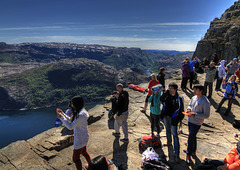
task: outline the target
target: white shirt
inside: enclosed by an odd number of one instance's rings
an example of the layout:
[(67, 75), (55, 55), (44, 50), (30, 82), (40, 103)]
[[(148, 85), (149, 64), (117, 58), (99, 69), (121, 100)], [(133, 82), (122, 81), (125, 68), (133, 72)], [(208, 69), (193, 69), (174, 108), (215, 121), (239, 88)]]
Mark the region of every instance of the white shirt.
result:
[(60, 119), (66, 127), (70, 130), (74, 130), (74, 149), (76, 150), (84, 147), (87, 145), (89, 138), (88, 127), (87, 120), (89, 116), (87, 111), (84, 109), (83, 109), (79, 112), (78, 117), (76, 116), (73, 122), (69, 122), (69, 121), (71, 118), (64, 113), (63, 114), (64, 116)]

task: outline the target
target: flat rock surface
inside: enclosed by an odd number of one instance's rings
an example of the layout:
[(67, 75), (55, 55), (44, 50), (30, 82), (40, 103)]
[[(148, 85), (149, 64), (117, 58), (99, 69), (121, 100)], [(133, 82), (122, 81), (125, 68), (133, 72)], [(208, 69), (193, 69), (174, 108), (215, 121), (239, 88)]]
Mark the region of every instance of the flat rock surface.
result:
[[(108, 102), (104, 105), (99, 105), (88, 111), (92, 118), (89, 122), (89, 127), (90, 139), (87, 146), (88, 151), (92, 158), (101, 154), (106, 156), (109, 159), (113, 159), (124, 169), (136, 170), (141, 169), (140, 165), (142, 156), (138, 144), (136, 140), (144, 135), (150, 134), (149, 106), (145, 115), (139, 111), (144, 104), (146, 94), (129, 89), (125, 89), (129, 92), (130, 98), (128, 126), (129, 124), (129, 143), (124, 143), (120, 141), (112, 135), (114, 122), (108, 119), (108, 111), (112, 104)], [(36, 136), (26, 141), (17, 141), (0, 150), (0, 169), (75, 169), (72, 159), (73, 146), (70, 139), (72, 132), (63, 127), (60, 127), (51, 129)], [(216, 113), (215, 110), (224, 93), (214, 91), (211, 101), (211, 115), (209, 119), (205, 120), (197, 136), (198, 143), (197, 154), (192, 164), (188, 165), (185, 162), (185, 154), (182, 149), (186, 149), (185, 141), (187, 143), (188, 134), (187, 117), (184, 118), (182, 128), (183, 134), (179, 134), (180, 146), (180, 157), (182, 160), (180, 164), (174, 163), (173, 148), (164, 146), (157, 150), (160, 156), (166, 155), (166, 158), (172, 166), (174, 170), (184, 170), (191, 169), (205, 157), (219, 159), (223, 159), (228, 152), (233, 148), (239, 139), (234, 137), (234, 133), (238, 133), (238, 130), (234, 129), (231, 124), (234, 118), (240, 119), (240, 116), (237, 114), (239, 109), (239, 96), (236, 97), (237, 101), (233, 104), (231, 113), (227, 116), (223, 116), (227, 102), (223, 106), (220, 113)], [(178, 91), (185, 99), (185, 109), (193, 95), (192, 90), (187, 90), (186, 92)], [(166, 132), (163, 128), (160, 140), (162, 144), (166, 143)], [(179, 86), (182, 80), (177, 80), (173, 77), (166, 81), (166, 85), (170, 82), (176, 82)], [(198, 79), (203, 85), (205, 74), (201, 74)], [(86, 163), (85, 159), (81, 157), (84, 166)], [(146, 83), (139, 86), (147, 87)], [(123, 134), (121, 129), (121, 134)]]

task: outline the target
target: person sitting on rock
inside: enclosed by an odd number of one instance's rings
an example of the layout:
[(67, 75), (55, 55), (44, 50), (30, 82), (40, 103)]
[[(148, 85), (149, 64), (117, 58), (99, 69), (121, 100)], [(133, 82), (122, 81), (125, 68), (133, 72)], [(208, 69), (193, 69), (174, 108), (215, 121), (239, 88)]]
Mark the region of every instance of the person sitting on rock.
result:
[(163, 119), (166, 130), (167, 142), (166, 146), (171, 146), (172, 144), (172, 136), (173, 134), (174, 145), (174, 149), (176, 157), (176, 162), (179, 163), (180, 161), (179, 155), (180, 153), (180, 147), (177, 129), (178, 125), (178, 123), (180, 123), (184, 117), (183, 113), (182, 113), (184, 110), (184, 100), (182, 96), (177, 93), (178, 85), (175, 83), (170, 83), (169, 86), (168, 90), (160, 97), (160, 99), (163, 104), (161, 115), (162, 120)]
[(204, 89), (205, 88), (201, 85), (197, 84), (198, 85), (195, 85), (193, 91), (195, 96), (192, 97), (187, 109), (186, 113), (188, 116), (188, 126), (189, 130), (188, 143), (187, 150), (183, 150), (187, 153), (186, 158), (187, 163), (190, 163), (190, 156), (194, 156), (196, 155), (197, 143), (196, 137), (199, 130), (204, 121), (204, 119), (208, 118), (210, 115), (210, 103), (208, 99), (203, 95)]
[(151, 89), (152, 87), (160, 83), (159, 82), (157, 79), (156, 75), (154, 73), (152, 74), (151, 75), (152, 80), (149, 81), (148, 89), (148, 93), (146, 99), (145, 100), (145, 104), (143, 108), (144, 109), (140, 111), (143, 113), (146, 113), (146, 111), (148, 104), (148, 100), (149, 98), (153, 93)]
[[(89, 138), (88, 127), (87, 120), (89, 116), (87, 111), (85, 110), (84, 105), (84, 101), (82, 97), (80, 96), (76, 96), (71, 99), (70, 104), (70, 108), (73, 114), (72, 118), (68, 117), (61, 109), (57, 110), (57, 116), (69, 130), (74, 130), (74, 141), (73, 162), (74, 162), (77, 169), (77, 170), (81, 170), (82, 168), (82, 163), (80, 159), (80, 155), (82, 154), (84, 156), (88, 163), (90, 163), (91, 159), (89, 154), (87, 151), (86, 146), (88, 142)], [(69, 121), (71, 119), (71, 124)]]
[(229, 80), (227, 83), (226, 80), (223, 80), (223, 83), (222, 88), (226, 90), (224, 94), (224, 96), (219, 104), (218, 108), (217, 108), (216, 112), (219, 112), (223, 104), (227, 99), (228, 101), (228, 107), (225, 113), (223, 114), (225, 115), (229, 114), (231, 110), (232, 103), (235, 98), (236, 92), (237, 94), (238, 88), (236, 81), (235, 83), (236, 79), (236, 76), (232, 75), (229, 79)]
[(162, 85), (158, 84), (160, 85), (153, 86), (152, 89), (153, 93), (147, 101), (151, 103), (150, 108), (151, 127), (151, 133), (153, 137), (154, 135), (154, 129), (156, 126), (157, 130), (157, 136), (159, 139), (160, 135), (159, 136), (160, 132), (160, 114), (161, 110), (160, 109), (161, 101), (160, 101)]
[(90, 163), (88, 164), (90, 165), (86, 165), (87, 170), (117, 170), (117, 168), (114, 163), (110, 160), (109, 160), (105, 157), (102, 155), (100, 155), (92, 159)]
[(215, 63), (212, 61), (209, 66), (210, 67), (206, 66), (206, 74), (204, 86), (204, 95), (206, 96), (207, 92), (207, 88), (209, 85), (209, 92), (208, 97), (210, 100), (212, 96), (213, 86), (213, 82), (214, 82), (217, 71), (216, 66), (215, 68)]
[(129, 81), (128, 83), (128, 87), (131, 89), (145, 93), (145, 92), (147, 89), (139, 86), (137, 85), (131, 84)]
[(240, 170), (240, 142), (238, 142), (236, 146), (229, 152), (223, 160), (218, 160), (206, 158), (204, 160), (201, 164), (196, 167), (196, 170), (210, 169), (208, 168), (211, 167), (213, 168), (211, 169), (224, 170)]

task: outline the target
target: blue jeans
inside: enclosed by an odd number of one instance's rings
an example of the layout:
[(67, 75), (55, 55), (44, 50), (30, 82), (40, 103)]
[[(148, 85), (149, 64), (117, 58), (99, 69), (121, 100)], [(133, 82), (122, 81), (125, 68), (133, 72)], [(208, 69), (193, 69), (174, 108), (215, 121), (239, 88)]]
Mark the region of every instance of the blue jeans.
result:
[(174, 146), (175, 155), (179, 156), (180, 150), (179, 138), (178, 137), (177, 126), (175, 126), (171, 125), (171, 117), (167, 116), (165, 116), (164, 119), (164, 123), (166, 130), (167, 141), (168, 143), (172, 143), (172, 136), (173, 134)]
[(196, 125), (189, 122), (188, 121), (189, 134), (188, 141), (187, 154), (190, 155), (195, 152), (196, 152), (197, 146), (197, 141), (196, 136), (201, 126), (202, 125)]

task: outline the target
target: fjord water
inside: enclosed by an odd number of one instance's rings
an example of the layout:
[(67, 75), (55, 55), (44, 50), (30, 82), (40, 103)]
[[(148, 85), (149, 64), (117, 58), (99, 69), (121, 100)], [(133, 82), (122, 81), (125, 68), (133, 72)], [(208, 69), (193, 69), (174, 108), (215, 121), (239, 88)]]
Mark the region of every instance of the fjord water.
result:
[[(17, 141), (18, 140), (26, 140), (34, 136), (51, 128), (55, 127), (56, 115), (56, 107), (52, 107), (50, 108), (38, 109), (34, 110), (12, 111), (8, 111), (0, 112), (0, 148), (2, 148), (13, 142)], [(103, 104), (101, 103), (92, 103), (90, 104), (86, 104), (86, 109), (88, 110), (94, 107), (94, 106), (98, 104)], [(66, 107), (60, 107), (61, 109), (65, 110), (68, 108)]]

